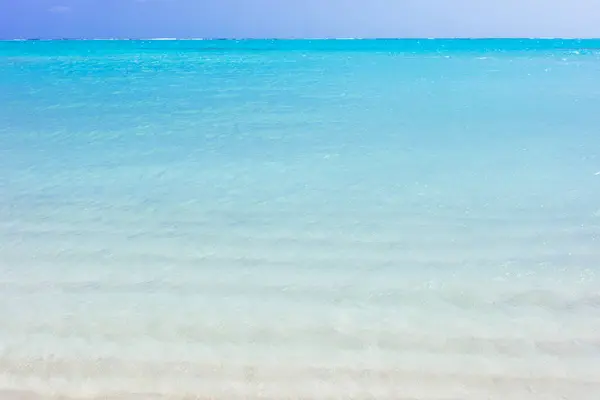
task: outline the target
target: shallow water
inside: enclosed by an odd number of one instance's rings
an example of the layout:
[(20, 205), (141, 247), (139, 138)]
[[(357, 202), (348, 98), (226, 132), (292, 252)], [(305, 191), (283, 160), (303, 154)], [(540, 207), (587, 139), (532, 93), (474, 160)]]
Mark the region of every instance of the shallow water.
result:
[(338, 41), (0, 42), (0, 388), (5, 397), (31, 399), (131, 398), (478, 399), (592, 399), (600, 389), (600, 173), (600, 41), (428, 41)]

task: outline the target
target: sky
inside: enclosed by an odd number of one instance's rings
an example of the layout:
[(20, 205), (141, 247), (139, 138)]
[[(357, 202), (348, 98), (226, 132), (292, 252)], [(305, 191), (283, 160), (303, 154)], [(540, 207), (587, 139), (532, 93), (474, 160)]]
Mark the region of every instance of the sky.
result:
[(600, 0), (0, 0), (0, 39), (33, 38), (144, 38), (170, 37), (227, 38), (376, 37), (600, 37)]

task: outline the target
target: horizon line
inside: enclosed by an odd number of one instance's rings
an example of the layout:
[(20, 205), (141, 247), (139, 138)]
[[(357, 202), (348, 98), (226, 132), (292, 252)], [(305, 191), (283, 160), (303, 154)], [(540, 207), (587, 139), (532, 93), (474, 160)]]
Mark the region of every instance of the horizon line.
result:
[(47, 38), (39, 37), (17, 38), (0, 38), (0, 41), (187, 41), (249, 41), (253, 40), (292, 41), (312, 40), (335, 41), (353, 40), (358, 41), (391, 40), (600, 40), (600, 37), (520, 37), (514, 36), (504, 37), (500, 36), (480, 37), (465, 37), (461, 36), (453, 37), (450, 36), (446, 37), (342, 37), (265, 37), (261, 38), (257, 37), (233, 37), (229, 38), (219, 37), (88, 37), (81, 37)]

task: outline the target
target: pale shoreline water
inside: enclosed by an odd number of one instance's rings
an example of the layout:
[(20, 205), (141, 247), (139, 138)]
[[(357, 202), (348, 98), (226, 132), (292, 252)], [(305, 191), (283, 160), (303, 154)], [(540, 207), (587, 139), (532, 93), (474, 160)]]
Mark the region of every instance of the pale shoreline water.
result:
[(385, 399), (504, 400), (595, 399), (600, 391), (600, 137), (600, 79), (600, 40), (389, 41), (112, 41), (0, 42), (0, 393), (0, 399), (54, 400), (113, 399)]

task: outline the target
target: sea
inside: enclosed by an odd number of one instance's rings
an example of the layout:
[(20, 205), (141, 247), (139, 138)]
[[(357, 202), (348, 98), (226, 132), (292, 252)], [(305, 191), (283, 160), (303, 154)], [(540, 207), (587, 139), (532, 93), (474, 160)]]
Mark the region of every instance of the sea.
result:
[(600, 40), (526, 39), (379, 40), (77, 40), (0, 42), (0, 399), (13, 400), (369, 399), (394, 400), (597, 400), (600, 392)]

